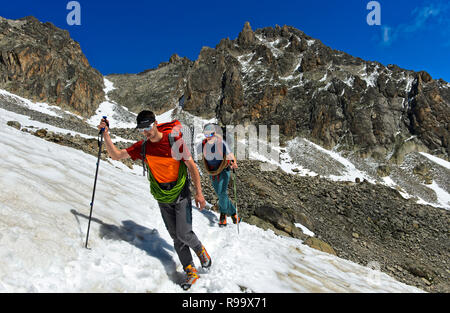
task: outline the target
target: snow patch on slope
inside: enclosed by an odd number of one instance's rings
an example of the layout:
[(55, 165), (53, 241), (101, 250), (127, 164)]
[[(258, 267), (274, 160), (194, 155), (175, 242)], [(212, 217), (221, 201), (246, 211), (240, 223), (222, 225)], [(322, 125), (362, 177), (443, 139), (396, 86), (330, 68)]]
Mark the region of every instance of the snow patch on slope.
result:
[(68, 111), (66, 111), (57, 106), (53, 106), (46, 103), (36, 102), (27, 99), (11, 93), (5, 90), (0, 89), (0, 95), (7, 98), (13, 102), (18, 105), (29, 109), (38, 111), (51, 116), (57, 117), (61, 117), (65, 114), (70, 114), (68, 115), (74, 116), (80, 119), (82, 119), (81, 117)]
[(111, 127), (120, 128), (132, 128), (136, 127), (136, 114), (129, 111), (127, 108), (116, 103), (109, 98), (108, 93), (116, 89), (111, 81), (107, 80), (109, 79), (104, 78), (105, 89), (104, 89), (106, 100), (100, 104), (94, 115), (86, 121), (92, 126), (95, 127), (99, 124), (103, 116), (107, 116), (110, 123)]
[[(97, 158), (77, 150), (48, 142), (5, 125), (6, 118), (0, 115), (0, 246), (0, 292), (185, 292), (178, 286), (184, 276), (170, 237), (165, 228), (156, 202), (149, 193), (147, 180), (118, 162), (101, 162), (100, 166), (89, 242), (90, 250), (83, 249)], [(200, 271), (201, 278), (189, 292), (241, 292), (241, 287), (254, 292), (421, 292), (421, 290), (398, 282), (384, 273), (375, 272), (371, 269), (310, 248), (297, 239), (282, 237), (242, 222), (239, 236), (233, 226), (222, 229), (217, 226), (217, 213), (193, 209), (194, 229), (213, 259), (213, 266), (209, 272)]]

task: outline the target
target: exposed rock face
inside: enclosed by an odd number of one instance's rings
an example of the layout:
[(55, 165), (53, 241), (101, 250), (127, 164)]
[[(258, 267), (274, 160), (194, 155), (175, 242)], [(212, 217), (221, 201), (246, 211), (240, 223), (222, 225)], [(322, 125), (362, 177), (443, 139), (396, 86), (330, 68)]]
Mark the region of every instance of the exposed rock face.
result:
[[(234, 58), (222, 54), (211, 48), (203, 47), (201, 51), (198, 59), (190, 70), (187, 76), (187, 82), (185, 90), (185, 104), (184, 109), (194, 114), (199, 115), (212, 117), (216, 116), (216, 111), (220, 106), (220, 101), (225, 101), (229, 106), (230, 110), (238, 109), (242, 104), (242, 91), (239, 94), (240, 82), (236, 83), (235, 79), (239, 79), (239, 73), (238, 64)], [(227, 82), (237, 88), (232, 90), (228, 87)], [(241, 103), (234, 103), (235, 99), (241, 99)], [(236, 75), (233, 79), (233, 73)]]
[[(385, 66), (376, 62), (369, 62), (332, 49), (292, 27), (268, 27), (253, 31), (248, 21), (236, 40), (224, 39), (214, 48), (204, 47), (195, 62), (175, 55), (157, 68), (139, 74), (109, 75), (116, 88), (109, 95), (111, 99), (135, 112), (146, 109), (161, 113), (181, 103), (186, 111), (209, 118), (215, 117), (223, 124), (254, 124), (279, 125), (283, 140), (301, 135), (327, 148), (339, 147), (344, 150), (357, 152), (363, 157), (371, 156), (382, 161), (389, 161), (400, 164), (407, 153), (413, 151), (426, 151), (448, 159), (450, 136), (449, 126), (450, 112), (450, 84), (442, 80), (433, 80), (428, 73), (404, 70), (394, 65)], [(32, 16), (15, 21), (0, 18), (0, 87), (29, 99), (55, 104), (84, 116), (91, 116), (104, 98), (102, 75), (90, 67), (78, 44), (70, 39), (68, 32), (57, 28), (50, 23), (41, 23)]]
[(443, 81), (432, 80), (429, 74), (425, 72), (419, 72), (409, 96), (410, 104), (410, 108), (408, 112), (410, 131), (421, 139), (427, 147), (433, 150), (440, 150), (448, 155), (450, 144), (450, 109), (449, 105), (450, 99), (450, 86)]
[(169, 62), (161, 63), (157, 69), (148, 70), (138, 74), (116, 74), (108, 75), (107, 78), (114, 83), (115, 89), (107, 95), (114, 101), (126, 107), (133, 112), (137, 113), (144, 109), (152, 110), (157, 114), (162, 113), (174, 107), (184, 93), (184, 88), (186, 84), (186, 79), (187, 72), (193, 62), (186, 58), (182, 58), (175, 54), (170, 58)]
[(311, 237), (306, 240), (305, 239), (305, 244), (313, 248), (330, 254), (336, 255), (336, 253), (332, 247), (328, 244), (321, 240), (313, 237)]
[(255, 35), (251, 28), (250, 23), (248, 22), (246, 22), (242, 31), (239, 35), (238, 39), (237, 40), (238, 44), (242, 46), (250, 46), (254, 44), (255, 40)]
[[(450, 85), (442, 80), (434, 80), (425, 72), (415, 72), (401, 69), (394, 65), (385, 66), (376, 62), (369, 62), (332, 49), (294, 28), (286, 26), (273, 28), (269, 27), (253, 31), (247, 22), (236, 40), (224, 39), (214, 48), (203, 47), (198, 59), (187, 74), (185, 110), (207, 118), (217, 117), (222, 124), (277, 124), (286, 139), (302, 135), (328, 148), (338, 145), (342, 149), (359, 152), (363, 157), (370, 156), (382, 160), (388, 155), (393, 156), (393, 162), (400, 163), (406, 151), (428, 151), (448, 157), (449, 147)], [(405, 141), (412, 136), (417, 136), (404, 147)]]
[(17, 20), (8, 20), (0, 17), (0, 88), (32, 100), (57, 105), (82, 116), (89, 116), (94, 113), (100, 102), (104, 100), (103, 83), (103, 77), (99, 72), (91, 68), (78, 43), (71, 39), (68, 32), (57, 28), (52, 23), (42, 23), (32, 16)]

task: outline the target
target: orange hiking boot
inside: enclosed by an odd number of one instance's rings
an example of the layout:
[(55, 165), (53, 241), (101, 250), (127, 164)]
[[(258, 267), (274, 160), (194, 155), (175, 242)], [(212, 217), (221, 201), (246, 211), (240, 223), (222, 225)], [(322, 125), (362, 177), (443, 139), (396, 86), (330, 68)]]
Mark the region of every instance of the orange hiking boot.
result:
[(199, 279), (199, 276), (196, 268), (192, 265), (189, 265), (184, 269), (186, 273), (186, 281), (180, 286), (185, 290), (186, 290), (190, 289), (193, 284)]
[(221, 213), (220, 215), (219, 222), (219, 227), (225, 227), (227, 225), (226, 214)]
[(201, 264), (203, 268), (209, 268), (211, 265), (211, 258), (207, 252), (204, 246), (203, 245), (201, 251), (196, 253), (200, 260)]
[(231, 216), (232, 219), (234, 224), (240, 223), (241, 219), (241, 218), (236, 215), (238, 214), (235, 214)]

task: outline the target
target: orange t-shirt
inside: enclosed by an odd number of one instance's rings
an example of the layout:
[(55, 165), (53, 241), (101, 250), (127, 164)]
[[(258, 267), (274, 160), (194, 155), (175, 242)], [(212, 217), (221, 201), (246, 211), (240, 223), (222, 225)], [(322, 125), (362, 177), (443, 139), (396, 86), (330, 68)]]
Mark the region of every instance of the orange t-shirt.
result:
[(154, 156), (146, 154), (146, 160), (148, 165), (155, 179), (160, 183), (167, 183), (177, 181), (180, 162), (176, 160), (171, 157), (166, 157)]
[[(177, 145), (179, 154), (174, 155), (168, 137), (171, 132), (164, 132), (162, 139), (158, 142), (151, 142), (147, 139), (146, 148), (146, 161), (155, 179), (160, 183), (176, 182), (178, 178), (178, 172), (181, 161), (189, 160), (191, 157), (189, 149), (185, 148), (185, 143), (181, 136), (174, 138), (175, 144)], [(133, 160), (142, 159), (141, 153), (143, 141), (140, 141), (125, 149)]]

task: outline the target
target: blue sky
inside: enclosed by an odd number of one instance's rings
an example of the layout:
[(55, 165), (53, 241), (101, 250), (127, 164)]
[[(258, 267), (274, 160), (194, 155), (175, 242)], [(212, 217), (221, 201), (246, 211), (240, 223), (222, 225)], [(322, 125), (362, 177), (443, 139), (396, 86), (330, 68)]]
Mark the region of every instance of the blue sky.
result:
[(3, 1), (0, 11), (0, 16), (12, 19), (32, 15), (44, 22), (49, 21), (61, 28), (68, 30), (73, 38), (78, 41), (92, 66), (104, 74), (117, 73), (136, 73), (157, 67), (159, 63), (167, 61), (173, 53), (195, 60), (203, 46), (215, 47), (222, 38), (236, 39), (246, 21), (250, 22), (253, 29), (286, 24), (297, 28), (333, 48), (367, 60), (379, 61), (384, 64), (396, 64), (403, 68), (419, 71), (426, 70), (436, 79), (442, 78), (450, 82), (450, 3), (446, 0), (379, 0), (381, 20), (381, 25), (368, 26), (367, 15), (373, 11), (366, 8), (369, 0), (333, 0), (301, 1), (266, 0), (252, 1), (241, 0), (215, 1), (157, 1), (129, 0), (125, 1), (79, 0), (81, 7), (81, 25), (68, 25), (67, 20), (69, 0), (42, 1), (30, 0)]

